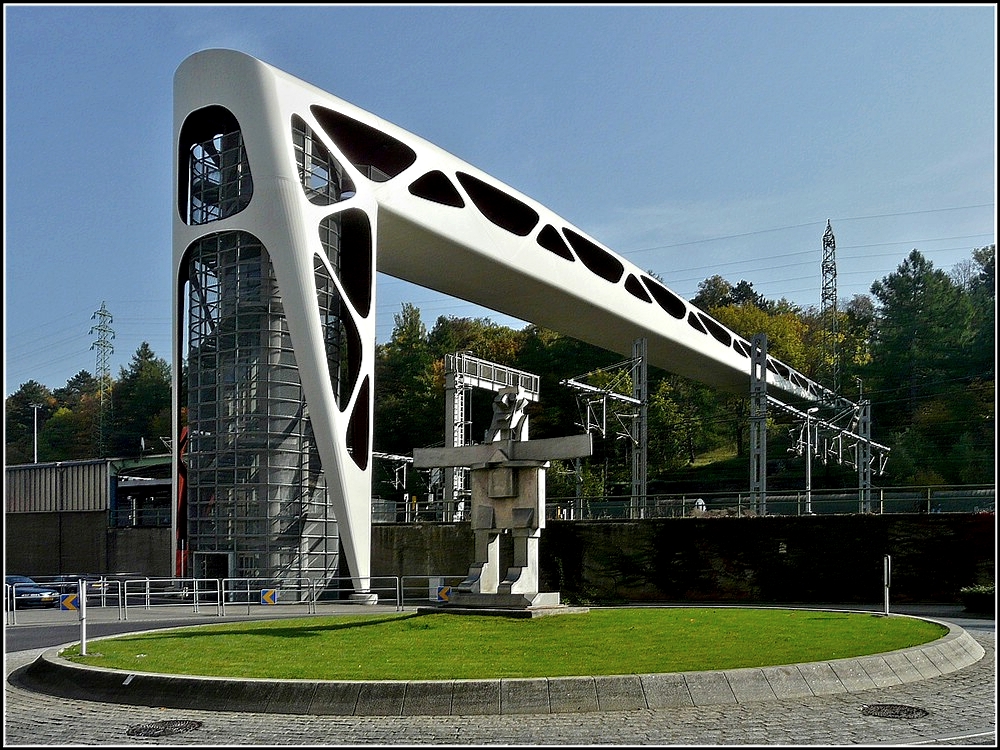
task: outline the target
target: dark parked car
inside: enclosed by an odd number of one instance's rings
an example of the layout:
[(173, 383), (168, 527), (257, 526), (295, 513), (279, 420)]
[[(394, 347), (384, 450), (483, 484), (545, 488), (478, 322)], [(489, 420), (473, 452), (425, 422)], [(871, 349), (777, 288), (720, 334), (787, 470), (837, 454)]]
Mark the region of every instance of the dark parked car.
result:
[(99, 595), (107, 586), (107, 582), (101, 583), (102, 576), (97, 574), (87, 573), (69, 574), (56, 576), (49, 580), (44, 581), (41, 585), (53, 588), (57, 590), (61, 593), (78, 593), (79, 589), (79, 581), (83, 579), (86, 583), (88, 595), (93, 596)]
[(55, 607), (60, 605), (60, 593), (53, 588), (40, 585), (27, 576), (13, 575), (5, 575), (5, 607), (10, 608), (15, 604), (17, 609), (35, 606), (40, 607)]

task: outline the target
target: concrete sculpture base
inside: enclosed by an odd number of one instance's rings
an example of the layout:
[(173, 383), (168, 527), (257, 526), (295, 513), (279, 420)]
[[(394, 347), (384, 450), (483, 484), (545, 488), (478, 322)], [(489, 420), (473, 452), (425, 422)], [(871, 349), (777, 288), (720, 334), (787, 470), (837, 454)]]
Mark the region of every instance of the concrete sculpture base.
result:
[(519, 608), (508, 607), (474, 606), (463, 606), (449, 603), (444, 605), (421, 607), (417, 607), (418, 614), (427, 614), (442, 613), (464, 615), (505, 617), (519, 619), (529, 619), (552, 615), (583, 614), (589, 612), (589, 608), (564, 605), (544, 606), (534, 606)]
[(477, 593), (458, 590), (453, 590), (447, 603), (443, 604), (444, 608), (458, 607), (469, 608), (481, 607), (523, 609), (531, 607), (555, 607), (561, 605), (560, 594), (556, 592), (514, 593)]
[(420, 608), (421, 612), (445, 612), (451, 614), (463, 614), (528, 618), (562, 614), (577, 614), (589, 612), (589, 607), (571, 607), (560, 603), (560, 596), (558, 592), (550, 592), (527, 594), (487, 593), (473, 593), (462, 591), (453, 591), (448, 602), (436, 607)]

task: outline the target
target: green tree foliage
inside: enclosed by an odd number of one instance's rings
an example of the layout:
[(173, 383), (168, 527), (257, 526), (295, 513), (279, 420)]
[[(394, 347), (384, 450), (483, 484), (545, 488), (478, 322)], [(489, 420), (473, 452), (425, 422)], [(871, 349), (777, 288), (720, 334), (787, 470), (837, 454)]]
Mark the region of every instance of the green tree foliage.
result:
[(374, 388), (375, 412), (373, 442), (376, 451), (405, 455), (415, 447), (422, 447), (440, 440), (443, 433), (443, 408), (435, 410), (433, 406), (435, 389), (433, 363), (426, 327), (421, 320), (419, 310), (411, 304), (405, 303), (400, 313), (394, 315), (394, 328), (389, 342), (378, 346), (376, 351)]
[(883, 407), (880, 411), (880, 420), (886, 427), (902, 429), (910, 425), (922, 401), (949, 390), (968, 366), (961, 355), (971, 342), (971, 302), (945, 272), (933, 268), (933, 264), (915, 249), (893, 274), (873, 283), (871, 290), (879, 304), (876, 333), (873, 342), (873, 361), (868, 371)]
[(71, 409), (77, 408), (85, 399), (89, 399), (97, 394), (100, 385), (98, 379), (86, 370), (82, 370), (67, 381), (66, 385), (53, 391), (53, 396), (57, 402)]
[[(7, 464), (31, 463), (34, 459), (34, 404), (40, 404), (38, 411), (38, 461), (45, 462), (98, 458), (101, 397), (98, 380), (89, 371), (81, 370), (62, 387), (52, 390), (31, 379), (5, 400), (5, 460)], [(106, 457), (138, 456), (141, 440), (163, 452), (159, 438), (170, 434), (171, 379), (169, 363), (154, 354), (146, 342), (137, 348), (128, 367), (122, 368), (118, 379), (104, 395), (107, 443)]]
[(866, 390), (873, 403), (873, 417), (883, 433), (891, 435), (890, 446), (899, 445), (901, 461), (891, 458), (887, 468), (890, 478), (899, 483), (956, 483), (964, 481), (992, 481), (994, 415), (994, 325), (984, 317), (992, 314), (995, 297), (993, 248), (973, 253), (976, 271), (965, 285), (937, 268), (915, 249), (895, 272), (872, 284), (872, 292), (878, 302), (872, 347), (872, 360), (864, 370)]
[(975, 249), (972, 254), (972, 272), (967, 284), (963, 288), (969, 296), (972, 308), (972, 339), (970, 367), (973, 372), (994, 377), (996, 346), (995, 342), (996, 318), (995, 302), (996, 286), (995, 261), (995, 244), (987, 247)]
[(74, 408), (67, 406), (60, 406), (46, 422), (39, 437), (40, 445), (40, 459), (44, 456), (58, 456), (60, 460), (80, 460), (94, 458), (97, 454), (97, 429), (100, 405), (98, 397), (93, 393), (83, 395)]
[(730, 296), (730, 304), (737, 306), (746, 306), (751, 305), (759, 308), (762, 310), (767, 310), (767, 302), (764, 297), (753, 289), (753, 284), (745, 280), (741, 280), (732, 289)]
[(567, 413), (573, 415), (573, 422), (580, 422), (574, 393), (559, 383), (563, 380), (579, 377), (595, 370), (609, 366), (621, 360), (620, 356), (558, 333), (536, 327), (529, 327), (526, 340), (517, 364), (520, 369), (539, 375), (542, 400), (538, 409), (532, 411), (532, 431), (537, 430), (539, 437), (553, 437), (566, 428), (564, 420)]
[[(51, 391), (45, 386), (34, 380), (29, 380), (5, 400), (5, 459), (8, 464), (30, 463), (34, 460), (35, 446), (35, 423), (36, 411), (33, 405), (41, 405), (37, 412), (37, 422), (39, 433), (44, 427), (45, 422), (58, 407), (58, 403)], [(57, 460), (48, 456), (39, 439), (38, 461)]]
[(109, 445), (110, 456), (139, 456), (143, 442), (149, 450), (154, 446), (160, 447), (160, 436), (170, 435), (171, 381), (171, 367), (164, 359), (157, 357), (147, 343), (143, 342), (136, 350), (127, 368), (122, 367), (118, 378), (112, 388), (111, 399), (113, 404)]
[(729, 422), (719, 412), (725, 401), (707, 387), (681, 376), (669, 375), (658, 379), (651, 387), (648, 408), (648, 424), (649, 446), (647, 456), (648, 465), (654, 468), (654, 474), (669, 472), (695, 462), (697, 456), (731, 442), (732, 436), (729, 432)]
[(865, 367), (869, 366), (872, 360), (871, 347), (872, 338), (875, 328), (875, 308), (871, 297), (867, 295), (856, 295), (839, 310), (838, 325), (839, 338), (838, 347), (841, 363), (841, 383), (843, 392), (848, 394), (847, 385), (856, 378), (860, 379)]
[[(947, 273), (937, 269), (915, 249), (894, 272), (872, 284), (871, 295), (858, 295), (838, 305), (838, 346), (843, 396), (856, 401), (860, 393), (872, 402), (873, 439), (892, 448), (882, 484), (989, 483), (995, 479), (995, 246), (973, 249), (971, 257)], [(444, 436), (444, 355), (462, 351), (540, 376), (541, 400), (529, 407), (531, 437), (546, 438), (582, 432), (584, 419), (576, 393), (560, 382), (623, 364), (621, 356), (535, 325), (516, 331), (485, 318), (439, 317), (429, 332), (415, 306), (406, 303), (395, 317), (391, 340), (375, 347), (375, 450), (406, 456), (416, 447), (442, 444)], [(682, 469), (706, 454), (737, 455), (747, 451), (748, 398), (719, 392), (680, 376), (649, 369), (648, 460), (650, 481), (675, 479)], [(34, 450), (34, 404), (38, 404), (38, 459), (52, 461), (96, 457), (100, 404), (98, 380), (84, 370), (53, 391), (32, 379), (5, 400), (6, 463), (31, 463)], [(767, 333), (769, 353), (810, 377), (816, 377), (821, 354), (822, 324), (816, 308), (801, 310), (786, 300), (767, 300), (745, 279), (734, 286), (717, 274), (703, 281), (693, 303), (747, 340), (760, 332)], [(170, 366), (143, 343), (106, 393), (108, 455), (136, 456), (143, 440), (149, 448), (170, 432)], [(610, 424), (606, 439), (595, 435), (595, 452), (578, 473), (572, 461), (556, 462), (548, 480), (551, 496), (572, 496), (579, 481), (588, 495), (627, 491), (629, 480), (629, 445)], [(473, 440), (481, 440), (492, 416), (491, 394), (473, 392)], [(780, 424), (769, 433), (769, 446), (779, 446), (788, 429)], [(630, 393), (631, 380), (623, 379), (614, 388)], [(817, 488), (824, 474), (814, 475)]]
[(691, 302), (703, 311), (707, 311), (733, 304), (732, 294), (733, 288), (731, 284), (720, 275), (713, 275), (698, 285), (698, 292)]
[[(735, 333), (749, 341), (758, 333), (767, 334), (768, 354), (811, 377), (813, 364), (808, 339), (809, 326), (801, 315), (784, 306), (771, 306), (754, 292), (751, 285), (742, 282), (740, 297), (745, 301), (738, 304), (733, 303), (707, 311), (716, 319)], [(700, 402), (703, 414), (710, 415), (706, 423), (712, 427), (702, 437), (705, 446), (718, 447), (718, 436), (725, 430), (730, 436), (730, 443), (737, 455), (744, 455), (749, 447), (749, 398), (739, 395), (712, 391), (699, 386), (702, 395)]]
[(751, 302), (711, 309), (709, 313), (721, 323), (749, 341), (758, 333), (766, 333), (768, 340), (768, 354), (809, 376), (811, 367), (806, 344), (807, 325), (798, 314), (788, 311), (784, 311), (772, 314), (767, 311), (766, 304), (761, 305)]
[(486, 318), (462, 318), (451, 316), (441, 316), (428, 336), (428, 344), (435, 358), (442, 358), (446, 354), (462, 351), (473, 351), (475, 356), (493, 362), (514, 367), (525, 338), (525, 334), (500, 325)]

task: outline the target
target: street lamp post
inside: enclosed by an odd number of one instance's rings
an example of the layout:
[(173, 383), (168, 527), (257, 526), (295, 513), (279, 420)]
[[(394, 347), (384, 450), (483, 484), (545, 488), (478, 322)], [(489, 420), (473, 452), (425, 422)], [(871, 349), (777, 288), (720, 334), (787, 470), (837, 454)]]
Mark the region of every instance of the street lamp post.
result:
[(818, 411), (818, 407), (812, 407), (806, 411), (806, 472), (805, 476), (806, 488), (806, 492), (805, 515), (812, 515), (811, 500), (811, 476), (812, 454), (812, 444), (811, 415)]
[(34, 439), (34, 463), (38, 463), (38, 411), (43, 405), (35, 403), (30, 405), (34, 413), (34, 429), (33, 433)]

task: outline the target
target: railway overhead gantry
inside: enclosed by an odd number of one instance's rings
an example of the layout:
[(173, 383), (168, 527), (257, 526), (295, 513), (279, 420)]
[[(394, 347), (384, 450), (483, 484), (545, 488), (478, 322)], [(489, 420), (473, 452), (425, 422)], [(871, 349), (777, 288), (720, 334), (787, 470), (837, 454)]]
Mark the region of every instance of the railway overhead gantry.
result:
[[(445, 448), (460, 447), (473, 444), (470, 390), (479, 389), (495, 392), (511, 387), (518, 387), (529, 402), (537, 402), (540, 391), (540, 381), (537, 375), (476, 357), (470, 352), (463, 351), (445, 355)], [(463, 520), (466, 514), (469, 489), (467, 467), (445, 466), (443, 470), (443, 516), (445, 520)], [(526, 415), (521, 429), (527, 434), (528, 420)]]

